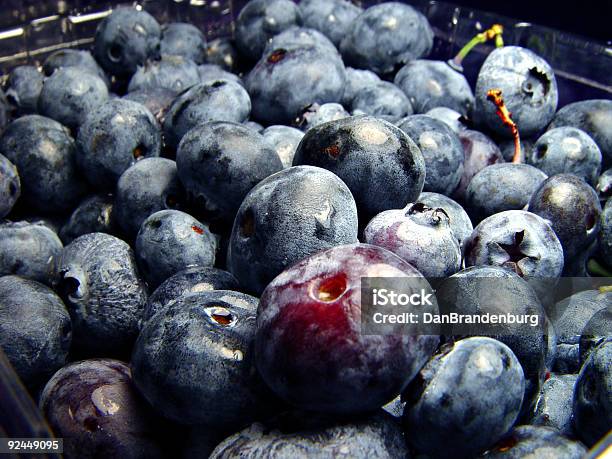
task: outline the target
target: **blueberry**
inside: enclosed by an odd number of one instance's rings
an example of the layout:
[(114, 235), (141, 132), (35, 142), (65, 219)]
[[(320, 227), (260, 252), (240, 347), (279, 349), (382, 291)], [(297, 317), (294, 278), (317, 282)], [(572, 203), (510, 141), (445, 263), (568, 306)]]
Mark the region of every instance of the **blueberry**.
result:
[(598, 179), (596, 186), (596, 190), (600, 196), (600, 200), (606, 201), (612, 194), (612, 168), (606, 170), (602, 172)]
[(584, 180), (573, 174), (558, 174), (548, 178), (536, 190), (530, 198), (528, 210), (533, 213), (547, 220), (561, 242), (566, 260), (571, 260), (596, 239), (600, 226), (601, 207), (596, 192)]
[[(292, 405), (309, 410), (339, 414), (353, 414), (373, 411), (395, 398), (409, 383), (436, 348), (439, 337), (427, 335), (404, 335), (396, 328), (384, 335), (367, 335), (361, 333), (361, 316), (360, 285), (362, 277), (382, 273), (386, 276), (403, 277), (414, 286), (425, 287), (429, 284), (413, 267), (392, 253), (382, 248), (365, 244), (349, 244), (335, 247), (315, 254), (291, 266), (275, 278), (263, 292), (258, 308), (255, 353), (258, 370), (266, 382), (275, 393)], [(425, 306), (428, 311), (437, 311), (437, 305)]]
[(357, 242), (357, 213), (354, 199), (346, 185), (335, 175), (321, 168), (305, 166), (287, 168), (267, 178), (250, 191), (240, 206), (234, 222), (229, 244), (227, 263), (230, 270), (247, 290), (260, 293), (270, 281), (284, 269), (312, 254), (339, 244)]
[(166, 115), (163, 126), (167, 143), (173, 147), (177, 146), (184, 135), (196, 125), (210, 121), (224, 121), (240, 123), (247, 119), (251, 111), (251, 100), (248, 94), (241, 84), (225, 79), (211, 80), (196, 85), (179, 95), (172, 104)]
[(7, 159), (4, 155), (0, 154), (0, 219), (3, 218), (10, 213), (13, 207), (21, 195), (21, 184), (17, 169), (12, 162)]
[(50, 76), (45, 79), (38, 100), (38, 110), (40, 114), (51, 118), (74, 130), (78, 129), (85, 120), (86, 115), (100, 106), (109, 98), (108, 90), (104, 81), (95, 74), (82, 71), (80, 67), (64, 67), (58, 69)]
[[(505, 161), (511, 162), (514, 156), (515, 152), (515, 144), (514, 139), (501, 139), (498, 143), (500, 150)], [(525, 156), (526, 161), (530, 163), (530, 156), (534, 146), (536, 139), (526, 139), (521, 137), (520, 144), (521, 150)]]
[(465, 200), (466, 191), (473, 177), (484, 168), (493, 164), (503, 163), (504, 159), (499, 148), (488, 136), (478, 131), (467, 129), (457, 132), (463, 148), (464, 157), (463, 166), (463, 172), (458, 186), (452, 195), (459, 200)]
[(163, 457), (159, 438), (168, 433), (163, 423), (134, 389), (129, 367), (121, 361), (109, 359), (92, 359), (69, 364), (57, 372), (46, 385), (40, 398), (40, 407), (56, 436), (64, 438), (64, 458), (121, 457), (134, 459), (145, 458), (157, 459)]
[(185, 192), (179, 181), (176, 163), (171, 160), (163, 158), (146, 158), (137, 162), (122, 174), (117, 184), (114, 208), (114, 217), (120, 228), (130, 237), (135, 237), (143, 221), (150, 215), (160, 210), (182, 208), (185, 201)]
[(216, 268), (197, 266), (193, 266), (178, 272), (162, 282), (148, 298), (144, 313), (143, 322), (147, 321), (157, 312), (171, 302), (182, 296), (192, 293), (215, 290), (238, 290), (239, 285), (237, 280), (231, 273)]
[(367, 70), (363, 70), (346, 67), (346, 83), (343, 95), (341, 101), (343, 106), (347, 107), (351, 107), (355, 95), (361, 90), (377, 84), (383, 81), (374, 72)]
[(612, 329), (612, 308), (610, 305), (597, 311), (589, 320), (583, 329), (580, 337), (579, 346), (579, 350), (580, 364), (582, 365), (588, 358), (592, 350), (593, 350), (602, 343), (610, 336)]
[(159, 60), (148, 60), (142, 66), (138, 66), (138, 68), (131, 78), (128, 87), (129, 92), (140, 90), (149, 90), (160, 87), (171, 90), (177, 94), (201, 82), (198, 67), (192, 60), (179, 56), (169, 55), (163, 57)]
[(559, 433), (559, 431), (550, 427), (524, 425), (516, 427), (510, 434), (503, 439), (492, 449), (482, 456), (482, 459), (520, 459), (528, 457), (552, 457), (568, 459), (583, 459), (587, 453), (586, 448), (579, 442), (571, 440)]
[(352, 101), (352, 106), (353, 113), (365, 114), (374, 116), (385, 119), (391, 122), (397, 121), (404, 117), (413, 114), (413, 108), (411, 103), (401, 90), (393, 84), (388, 82), (381, 82), (374, 86), (369, 86), (358, 91)]
[(423, 188), (425, 177), (425, 162), (422, 154), (417, 146), (402, 130), (383, 120), (365, 116), (348, 118), (320, 125), (309, 130), (301, 141), (294, 158), (294, 165), (306, 164), (325, 168), (333, 172), (345, 182), (355, 198), (358, 208), (365, 222), (384, 210), (403, 208), (407, 203), (416, 201)]
[(217, 65), (230, 72), (235, 70), (238, 64), (239, 56), (232, 39), (224, 38), (218, 38), (208, 42), (206, 49), (206, 62)]
[(612, 359), (612, 340), (609, 336), (605, 341), (592, 351), (581, 369), (576, 383), (573, 404), (575, 427), (580, 437), (587, 446), (592, 446), (609, 432), (612, 427), (612, 367), (610, 363)]
[(602, 155), (597, 145), (590, 136), (583, 131), (570, 127), (561, 127), (547, 131), (537, 140), (529, 157), (529, 162), (543, 171), (549, 176), (557, 174), (568, 173), (574, 174), (582, 178), (593, 186), (596, 182), (601, 170)]
[(115, 232), (115, 227), (113, 217), (113, 196), (109, 194), (95, 194), (84, 199), (73, 212), (61, 228), (59, 235), (62, 241), (67, 244), (83, 234), (98, 232), (108, 233), (111, 234)]
[(446, 123), (455, 133), (459, 134), (463, 131), (467, 129), (467, 125), (463, 122), (464, 118), (460, 113), (450, 108), (441, 106), (442, 107), (435, 107), (426, 112), (425, 115), (435, 118)]
[(161, 134), (159, 125), (150, 111), (144, 106), (138, 103), (123, 99), (115, 99), (109, 101), (88, 114), (83, 125), (79, 131), (77, 139), (79, 148), (77, 152), (77, 162), (82, 172), (92, 184), (99, 188), (112, 190), (123, 172), (140, 160), (146, 158), (159, 156), (161, 149)]
[(162, 55), (180, 56), (193, 61), (197, 64), (202, 64), (206, 58), (206, 39), (203, 33), (197, 27), (192, 24), (179, 22), (165, 24), (162, 28), (162, 36), (160, 44), (160, 50)]
[(263, 136), (248, 128), (239, 124), (227, 122), (211, 122), (198, 125), (184, 136), (177, 150), (177, 166), (180, 180), (209, 220), (231, 223), (244, 197), (256, 184), (268, 176), (282, 169), (282, 163), (275, 151), (265, 142)]
[(136, 258), (144, 277), (150, 288), (155, 288), (169, 277), (190, 266), (213, 266), (217, 244), (216, 237), (210, 232), (209, 228), (188, 214), (177, 210), (163, 210), (150, 215), (142, 224), (136, 238), (135, 247)]
[(6, 129), (0, 140), (0, 152), (16, 166), (21, 180), (21, 193), (20, 202), (31, 209), (45, 213), (63, 212), (68, 210), (78, 203), (85, 191), (84, 184), (78, 176), (75, 163), (76, 145), (68, 130), (56, 121), (37, 115), (26, 115), (12, 122)]
[(475, 337), (458, 341), (451, 347), (432, 357), (402, 396), (408, 400), (404, 414), (407, 438), (417, 451), (432, 457), (472, 457), (492, 445), (511, 429), (517, 419), (523, 398), (525, 382), (522, 368), (513, 352), (503, 343), (487, 337)]
[(330, 39), (336, 47), (339, 47), (342, 40), (349, 31), (353, 20), (364, 10), (347, 0), (302, 0), (299, 5), (303, 20), (305, 26), (317, 30), (322, 33)]
[(406, 118), (398, 124), (398, 127), (408, 135), (420, 149), (425, 160), (426, 172), (424, 187), (424, 191), (437, 192), (449, 196), (457, 188), (463, 173), (463, 165), (464, 157), (463, 148), (458, 136), (446, 123), (424, 115), (414, 115)]
[(564, 107), (557, 112), (549, 125), (549, 129), (552, 129), (563, 126), (569, 126), (580, 129), (588, 134), (597, 144), (603, 156), (604, 163), (609, 167), (612, 165), (612, 131), (611, 127), (612, 117), (612, 101), (603, 99), (599, 100), (595, 99), (593, 100), (585, 100), (569, 104)]
[(542, 278), (557, 278), (561, 275), (563, 267), (563, 251), (560, 241), (547, 221), (533, 213), (520, 210), (511, 210), (495, 214), (485, 219), (476, 226), (471, 236), (465, 243), (465, 260), (466, 266), (490, 265), (504, 267), (514, 271), (526, 280)]
[(58, 261), (59, 278), (56, 289), (61, 295), (70, 313), (73, 325), (73, 339), (76, 351), (81, 355), (93, 356), (102, 355), (117, 355), (128, 352), (138, 332), (138, 323), (142, 316), (146, 298), (145, 287), (138, 274), (133, 252), (127, 243), (113, 236), (103, 233), (91, 233), (79, 237), (65, 247)]
[(607, 265), (612, 267), (612, 199), (608, 199), (601, 215), (601, 230), (599, 238), (599, 244), (602, 258)]
[(596, 290), (585, 290), (576, 293), (558, 302), (548, 310), (548, 315), (555, 328), (557, 336), (557, 355), (554, 366), (555, 371), (561, 373), (577, 373), (580, 368), (579, 345), (580, 337), (587, 324), (594, 314), (603, 309), (612, 301), (612, 293), (600, 292)]
[(507, 107), (512, 114), (512, 118), (517, 125), (521, 135), (528, 137), (537, 133), (545, 128), (551, 121), (556, 111), (558, 99), (557, 83), (552, 68), (545, 60), (530, 50), (516, 46), (504, 46), (491, 52), (481, 67), (476, 85), (475, 94), (476, 101), (474, 113), (479, 123), (507, 138), (510, 133), (506, 126), (500, 122), (496, 114), (496, 107), (487, 100), (487, 92), (492, 89), (500, 89)]
[(64, 364), (66, 360), (71, 341), (71, 322), (66, 308), (59, 297), (49, 288), (35, 281), (15, 276), (0, 277), (0, 346), (6, 355), (19, 376), (28, 388), (35, 389)]
[(532, 195), (548, 177), (543, 172), (536, 168), (526, 164), (500, 163), (485, 167), (475, 174), (470, 181), (465, 192), (466, 209), (472, 218), (476, 222), (500, 212), (512, 210), (521, 210), (527, 206)]
[(0, 135), (2, 134), (5, 128), (9, 124), (10, 118), (10, 105), (2, 88), (0, 88)]
[(155, 314), (144, 326), (136, 343), (132, 357), (132, 372), (136, 386), (144, 396), (163, 416), (183, 424), (203, 424), (212, 427), (234, 429), (257, 418), (263, 407), (263, 396), (257, 374), (254, 370), (252, 344), (255, 332), (256, 298), (237, 292), (216, 290), (195, 293), (180, 297)]
[(43, 63), (42, 68), (44, 75), (49, 76), (53, 74), (58, 69), (64, 67), (77, 67), (82, 71), (87, 71), (101, 78), (105, 83), (107, 87), (110, 87), (110, 80), (104, 71), (96, 61), (90, 51), (84, 50), (72, 49), (68, 48), (59, 50), (49, 55)]
[(409, 453), (399, 426), (389, 415), (378, 412), (368, 417), (347, 419), (329, 418), (300, 413), (288, 413), (263, 423), (255, 423), (222, 441), (210, 455), (210, 459), (257, 459), (263, 457), (271, 459), (291, 458), (298, 459), (306, 459), (314, 457), (328, 458), (345, 456), (356, 459), (385, 458), (409, 458)]
[(19, 222), (0, 223), (0, 275), (14, 274), (50, 285), (55, 276), (55, 262), (63, 247), (62, 243), (54, 231), (41, 224), (31, 224), (25, 221)]
[(318, 46), (291, 46), (267, 51), (246, 77), (246, 85), (253, 102), (253, 117), (267, 124), (276, 124), (289, 123), (307, 106), (314, 103), (339, 102), (343, 95), (346, 78), (345, 67), (339, 55)]
[(235, 29), (235, 38), (238, 49), (247, 57), (252, 60), (256, 60), (260, 58), (269, 39), (292, 26), (302, 24), (302, 17), (298, 6), (290, 0), (252, 0), (246, 4), (237, 17)]
[(304, 133), (297, 129), (291, 127), (280, 125), (273, 125), (265, 129), (262, 134), (266, 142), (275, 150), (283, 165), (283, 168), (291, 167), (296, 149), (304, 135)]
[(451, 229), (449, 217), (442, 208), (430, 208), (419, 202), (407, 205), (403, 210), (388, 210), (379, 214), (370, 221), (364, 231), (364, 242), (371, 244), (381, 246), (396, 254), (409, 263), (427, 277), (446, 277), (458, 271), (461, 267), (461, 250), (456, 236)]
[(452, 69), (446, 62), (430, 60), (413, 60), (400, 69), (394, 79), (395, 84), (402, 89), (412, 104), (417, 113), (424, 113), (436, 107), (446, 107), (452, 109), (465, 116), (470, 114), (474, 105), (474, 95), (465, 77), (460, 73)]
[[(257, 132), (258, 133), (263, 135), (264, 127), (259, 123), (255, 121), (249, 120), (242, 122), (242, 125), (248, 128)], [(282, 126), (285, 127), (289, 127), (287, 126)]]
[(343, 106), (337, 103), (326, 103), (320, 106), (318, 103), (314, 103), (307, 106), (298, 117), (296, 120), (296, 125), (305, 132), (313, 127), (332, 121), (348, 118), (351, 115), (345, 110)]
[(169, 89), (158, 87), (149, 89), (133, 91), (125, 95), (123, 99), (139, 103), (145, 106), (154, 116), (159, 123), (162, 123), (166, 113), (176, 96), (175, 92)]
[(411, 6), (397, 2), (384, 2), (384, 3), (370, 7), (354, 19), (340, 45), (340, 49), (347, 64), (355, 67), (368, 69), (380, 74), (391, 73), (398, 66), (428, 54), (433, 46), (433, 32), (426, 18), (419, 12)]
[(292, 26), (269, 40), (264, 49), (264, 53), (268, 53), (277, 49), (286, 49), (296, 47), (307, 47), (312, 46), (320, 48), (323, 51), (327, 51), (334, 55), (338, 55), (338, 51), (333, 43), (324, 35), (320, 32), (311, 28)]
[(147, 59), (160, 57), (161, 28), (155, 18), (145, 11), (127, 7), (116, 9), (99, 23), (94, 39), (94, 55), (102, 67), (109, 73), (121, 77), (128, 77), (136, 71), (138, 65), (143, 65)]
[(239, 76), (224, 69), (220, 66), (215, 64), (203, 64), (198, 66), (198, 71), (200, 79), (202, 83), (221, 79), (234, 81), (239, 84), (243, 85), (243, 83)]
[(18, 66), (12, 69), (8, 76), (6, 94), (9, 101), (14, 106), (19, 114), (25, 114), (36, 113), (38, 109), (38, 99), (42, 89), (44, 76), (35, 66), (24, 65), (26, 66)]
[(578, 375), (562, 375), (552, 374), (542, 385), (534, 410), (530, 418), (530, 423), (534, 425), (542, 425), (556, 429), (564, 435), (573, 436), (572, 402), (575, 383)]
[(439, 208), (443, 209), (449, 218), (450, 229), (452, 230), (460, 245), (462, 247), (465, 241), (471, 234), (473, 230), (473, 225), (468, 215), (460, 204), (445, 195), (429, 192), (422, 192), (417, 201), (431, 208)]

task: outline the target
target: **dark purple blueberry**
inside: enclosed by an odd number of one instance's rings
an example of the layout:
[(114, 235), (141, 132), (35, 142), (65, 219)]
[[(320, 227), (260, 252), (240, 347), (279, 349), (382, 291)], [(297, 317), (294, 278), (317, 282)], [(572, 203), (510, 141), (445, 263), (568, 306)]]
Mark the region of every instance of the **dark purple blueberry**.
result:
[(340, 56), (318, 46), (294, 46), (267, 50), (257, 64), (247, 76), (245, 82), (253, 103), (253, 117), (266, 124), (287, 124), (295, 119), (304, 108), (313, 103), (324, 104), (328, 102), (339, 102), (343, 96), (346, 77), (345, 67)]
[(536, 134), (545, 128), (553, 118), (557, 107), (558, 99), (557, 84), (553, 70), (544, 59), (528, 49), (516, 46), (506, 46), (496, 49), (491, 52), (481, 67), (475, 89), (475, 102), (474, 116), (479, 123), (505, 137), (510, 136), (510, 130), (500, 121), (496, 112), (496, 106), (487, 99), (487, 92), (492, 89), (500, 89), (505, 103), (513, 118), (522, 136), (528, 137)]
[(71, 342), (71, 323), (69, 314), (60, 298), (49, 288), (37, 282), (16, 276), (0, 276), (0, 346), (23, 382), (29, 388), (35, 390), (39, 384), (43, 383), (65, 363)]
[(601, 309), (595, 313), (583, 328), (579, 343), (579, 350), (580, 364), (582, 365), (588, 358), (591, 352), (608, 338), (612, 334), (612, 298), (608, 298), (611, 302), (607, 307)]
[(600, 196), (600, 200), (606, 201), (612, 194), (612, 168), (606, 170), (602, 172), (598, 179), (596, 186), (596, 190)]
[(283, 165), (283, 168), (291, 167), (296, 150), (300, 142), (304, 135), (304, 133), (297, 129), (288, 126), (278, 125), (273, 125), (263, 130), (262, 134), (266, 142), (275, 150)]
[(574, 174), (592, 185), (596, 183), (601, 170), (602, 155), (597, 145), (590, 136), (583, 131), (572, 127), (561, 127), (546, 131), (536, 142), (528, 159), (529, 163), (537, 167), (550, 176), (557, 174)]
[(89, 233), (100, 232), (111, 234), (115, 232), (115, 228), (114, 221), (112, 217), (114, 197), (109, 194), (97, 194), (85, 198), (73, 212), (69, 218), (62, 226), (59, 235), (62, 241), (67, 244), (81, 235)]
[(38, 100), (43, 84), (44, 75), (35, 66), (27, 65), (14, 67), (9, 74), (6, 84), (6, 95), (9, 102), (16, 110), (19, 115), (35, 113), (38, 111)]
[(408, 441), (417, 451), (430, 457), (441, 457), (471, 458), (499, 440), (512, 428), (518, 417), (524, 393), (525, 381), (522, 367), (511, 349), (504, 344), (488, 337), (474, 337), (461, 340), (447, 348), (443, 347), (440, 353), (433, 356), (402, 395), (407, 401), (403, 417)]
[(150, 90), (156, 88), (163, 88), (171, 90), (176, 94), (180, 93), (200, 82), (200, 76), (197, 65), (190, 59), (181, 56), (169, 55), (165, 55), (159, 60), (147, 60), (142, 66), (138, 66), (138, 68), (131, 78), (128, 87), (129, 92), (140, 90)]
[(424, 113), (436, 107), (446, 107), (452, 109), (465, 116), (470, 114), (474, 105), (474, 96), (469, 84), (464, 76), (450, 67), (446, 62), (430, 60), (412, 60), (399, 70), (394, 79), (395, 84), (402, 89), (412, 104), (416, 113)]
[(179, 180), (176, 163), (171, 160), (163, 158), (146, 158), (137, 162), (123, 173), (118, 181), (113, 211), (114, 219), (122, 230), (130, 237), (135, 237), (143, 221), (150, 215), (158, 211), (168, 209), (180, 209), (184, 207), (186, 199), (186, 194)]
[(98, 76), (104, 81), (107, 87), (110, 87), (110, 82), (108, 77), (104, 71), (96, 61), (90, 51), (66, 48), (59, 50), (49, 55), (43, 63), (42, 70), (45, 76), (49, 76), (54, 73), (57, 69), (64, 67), (77, 67), (82, 71), (86, 71)]
[(363, 9), (347, 0), (304, 0), (300, 2), (299, 6), (303, 20), (304, 26), (317, 30), (322, 33), (330, 39), (336, 47), (339, 47), (342, 40), (349, 32), (352, 22), (363, 10)]
[(463, 174), (463, 167), (464, 155), (462, 146), (458, 136), (446, 123), (425, 115), (412, 115), (399, 122), (398, 127), (408, 135), (420, 149), (425, 160), (426, 172), (424, 187), (424, 191), (437, 192), (449, 196), (457, 187)]
[(524, 209), (528, 204), (533, 194), (548, 177), (537, 168), (526, 164), (504, 163), (498, 163), (483, 168), (472, 177), (465, 191), (465, 208), (474, 222), (478, 222), (497, 213), (505, 211)]
[(239, 286), (238, 281), (231, 273), (212, 267), (193, 266), (178, 272), (167, 279), (149, 296), (144, 312), (143, 323), (150, 319), (156, 313), (172, 301), (187, 294), (215, 290), (238, 290)]
[(21, 184), (17, 169), (13, 163), (7, 158), (4, 155), (0, 154), (0, 219), (3, 218), (10, 213), (21, 194)]
[(601, 229), (599, 239), (600, 252), (603, 260), (608, 266), (612, 267), (612, 199), (608, 199), (601, 215)]
[(144, 278), (150, 288), (155, 289), (164, 281), (171, 276), (184, 269), (191, 266), (211, 267), (214, 263), (217, 246), (216, 236), (211, 233), (207, 225), (203, 224), (189, 214), (176, 210), (163, 210), (150, 215), (142, 224), (135, 241), (135, 252), (137, 261)]
[(357, 211), (354, 199), (346, 185), (335, 175), (321, 168), (306, 166), (299, 166), (286, 169), (265, 179), (252, 189), (241, 204), (235, 219), (229, 243), (227, 262), (228, 268), (246, 290), (261, 293), (268, 283), (286, 268), (312, 254), (336, 245), (357, 242)]
[(489, 137), (479, 131), (464, 129), (458, 133), (463, 149), (464, 156), (463, 167), (463, 172), (458, 186), (452, 195), (457, 199), (463, 201), (469, 184), (474, 176), (484, 168), (493, 164), (503, 163), (504, 159), (499, 148)]
[(577, 433), (587, 446), (592, 446), (606, 435), (612, 428), (612, 339), (608, 336), (606, 340), (594, 349), (592, 351), (580, 371), (576, 384), (573, 402), (574, 422)]
[(20, 202), (29, 209), (47, 214), (67, 211), (77, 204), (85, 192), (84, 183), (78, 176), (75, 162), (77, 147), (67, 128), (54, 120), (37, 115), (26, 115), (14, 121), (7, 126), (0, 140), (0, 153), (16, 166), (21, 182), (21, 191)]
[(320, 105), (317, 103), (313, 103), (304, 108), (304, 109), (296, 119), (295, 124), (297, 126), (303, 131), (307, 131), (313, 127), (332, 121), (334, 121), (350, 117), (351, 115), (345, 110), (343, 106), (337, 103), (327, 103)]
[(375, 215), (385, 210), (403, 208), (407, 203), (416, 201), (422, 190), (425, 179), (425, 162), (422, 154), (417, 145), (400, 129), (385, 121), (373, 117), (362, 116), (348, 118), (320, 125), (309, 130), (301, 141), (294, 158), (293, 165), (311, 165), (325, 168), (336, 174), (345, 182), (355, 198), (359, 212), (365, 223)]
[(129, 168), (141, 159), (159, 156), (161, 151), (161, 133), (159, 124), (153, 115), (144, 105), (126, 99), (112, 99), (89, 113), (79, 131), (77, 139), (78, 147), (76, 158), (82, 172), (91, 184), (99, 188), (113, 190), (120, 176)]
[[(438, 343), (438, 336), (402, 334), (401, 326), (396, 326), (386, 335), (367, 335), (361, 333), (361, 278), (382, 273), (386, 276), (405, 277), (407, 282), (423, 287), (429, 284), (413, 267), (392, 253), (382, 248), (365, 244), (351, 244), (332, 248), (305, 259), (285, 270), (268, 285), (260, 300), (257, 317), (257, 331), (255, 341), (255, 356), (258, 369), (264, 380), (276, 394), (292, 405), (309, 410), (342, 414), (352, 414), (373, 411), (395, 398), (409, 383), (434, 351)], [(437, 313), (437, 305), (423, 307)]]
[(606, 167), (610, 167), (612, 163), (612, 101), (605, 99), (594, 99), (592, 100), (585, 100), (568, 104), (557, 112), (549, 125), (549, 129), (552, 129), (563, 126), (569, 126), (580, 129), (588, 134), (597, 144), (603, 156), (603, 162)]
[(243, 85), (241, 78), (237, 75), (223, 68), (219, 65), (206, 63), (198, 66), (198, 71), (200, 79), (200, 82), (204, 83), (206, 82), (218, 80), (230, 80)]
[(380, 74), (390, 73), (398, 66), (426, 55), (430, 52), (433, 46), (433, 31), (424, 15), (411, 6), (397, 2), (385, 2), (367, 9), (353, 20), (346, 34), (341, 41), (340, 49), (347, 64), (357, 68), (365, 68)]
[(231, 224), (241, 203), (249, 191), (262, 180), (283, 168), (282, 162), (276, 153), (265, 141), (262, 135), (242, 125), (236, 123), (219, 121), (200, 124), (188, 132), (182, 139), (178, 147), (176, 162), (180, 179), (185, 188), (195, 201), (198, 208), (208, 221), (221, 221), (227, 224)]
[(208, 42), (206, 49), (206, 62), (217, 65), (230, 72), (235, 70), (238, 65), (239, 56), (233, 40), (228, 38), (217, 38)]
[(88, 114), (102, 105), (108, 100), (109, 96), (106, 84), (100, 77), (90, 72), (84, 71), (79, 67), (62, 67), (53, 72), (53, 74), (45, 79), (38, 100), (38, 112), (43, 115), (56, 120), (71, 129), (76, 130), (84, 123)]
[(332, 42), (324, 35), (320, 32), (314, 29), (305, 27), (292, 26), (269, 40), (264, 50), (264, 54), (277, 49), (286, 49), (296, 47), (304, 47), (313, 46), (329, 52), (337, 56), (338, 51)]
[(255, 332), (256, 298), (237, 292), (217, 290), (195, 293), (180, 297), (166, 306), (144, 324), (134, 349), (131, 366), (136, 386), (157, 411), (166, 417), (182, 424), (201, 424), (217, 428), (235, 429), (258, 418), (264, 400), (259, 392), (260, 384), (254, 367), (252, 345)]
[(389, 82), (383, 81), (374, 86), (369, 86), (358, 91), (353, 98), (351, 108), (354, 115), (359, 114), (365, 114), (385, 119), (391, 122), (395, 122), (405, 117), (414, 113), (412, 105), (408, 99), (398, 87)]
[(583, 459), (587, 453), (587, 449), (580, 442), (572, 440), (564, 436), (556, 429), (548, 427), (523, 425), (517, 427), (493, 448), (480, 457), (484, 459), (523, 459), (529, 457), (537, 458), (550, 457), (568, 459)]
[(597, 290), (585, 290), (576, 293), (558, 302), (547, 311), (549, 317), (554, 326), (557, 336), (557, 354), (554, 365), (554, 371), (561, 373), (577, 373), (580, 368), (579, 343), (581, 335), (589, 321), (597, 312), (603, 309), (612, 302), (612, 292), (601, 292)]
[(197, 125), (211, 121), (222, 121), (240, 123), (248, 119), (251, 109), (251, 99), (242, 85), (236, 82), (225, 79), (216, 79), (197, 84), (178, 96), (171, 105), (166, 115), (163, 126), (166, 142), (172, 147), (176, 148), (185, 134)]
[(91, 233), (79, 237), (65, 247), (58, 261), (58, 271), (59, 277), (56, 288), (62, 297), (70, 313), (73, 325), (73, 339), (76, 352), (80, 355), (90, 356), (111, 355), (125, 355), (130, 352), (131, 346), (138, 333), (138, 324), (142, 316), (146, 298), (145, 286), (138, 274), (133, 252), (129, 245), (116, 237), (103, 233)]
[(530, 416), (529, 424), (550, 427), (556, 429), (564, 435), (573, 436), (572, 413), (572, 402), (577, 375), (573, 374), (564, 375), (556, 374), (551, 374), (549, 378), (543, 383), (538, 396), (533, 413)]
[(0, 275), (14, 274), (49, 285), (53, 282), (55, 274), (55, 263), (63, 248), (62, 243), (55, 232), (49, 228), (39, 223), (32, 224), (25, 221), (13, 222), (0, 223)]
[(408, 204), (403, 210), (387, 210), (374, 217), (368, 224), (364, 231), (364, 242), (383, 247), (399, 256), (410, 264), (426, 277), (448, 277), (461, 269), (461, 250), (456, 236), (450, 226), (450, 218), (442, 208), (431, 208), (420, 202)]
[(162, 36), (160, 44), (160, 51), (163, 57), (165, 55), (180, 56), (193, 61), (197, 64), (202, 64), (206, 59), (206, 38), (200, 29), (193, 24), (182, 22), (175, 22), (166, 24), (162, 28)]
[(595, 240), (600, 229), (601, 208), (597, 194), (582, 178), (572, 174), (559, 174), (550, 177), (537, 188), (531, 197), (528, 207), (529, 211), (547, 220), (561, 242), (566, 260), (571, 260)]
[(424, 115), (430, 116), (446, 123), (455, 133), (459, 134), (468, 128), (464, 121), (463, 115), (456, 111), (450, 108), (441, 106), (443, 107), (435, 107), (427, 111)]
[(121, 7), (116, 9), (99, 23), (95, 34), (93, 52), (98, 62), (108, 73), (122, 77), (128, 77), (134, 73), (139, 65), (143, 65), (147, 59), (160, 57), (161, 27), (154, 17), (144, 10), (127, 7)]
[(400, 428), (390, 415), (379, 412), (369, 416), (349, 419), (328, 418), (318, 415), (297, 412), (285, 414), (264, 423), (256, 423), (227, 438), (218, 445), (210, 455), (210, 459), (258, 459), (264, 457), (270, 459), (292, 458), (296, 459), (349, 457), (355, 459), (388, 458), (409, 458), (409, 452)]
[(153, 114), (160, 125), (162, 124), (166, 113), (176, 96), (173, 90), (158, 87), (150, 89), (134, 91), (127, 94), (123, 97), (123, 99), (139, 103), (143, 105)]
[(461, 205), (447, 196), (441, 194), (429, 192), (422, 192), (417, 201), (431, 208), (440, 208), (445, 211), (449, 218), (450, 229), (452, 230), (460, 245), (462, 247), (465, 241), (471, 234), (473, 230), (473, 225), (468, 215)]
[(160, 444), (160, 439), (165, 434), (163, 421), (157, 416), (135, 390), (128, 365), (120, 361), (109, 359), (91, 359), (69, 364), (57, 372), (46, 385), (40, 398), (40, 407), (55, 434), (64, 439), (64, 458), (69, 459), (86, 459), (116, 457), (131, 459), (161, 459), (163, 455)]
[(369, 70), (354, 69), (350, 67), (346, 67), (346, 83), (343, 96), (341, 100), (342, 105), (346, 107), (351, 107), (353, 99), (358, 92), (367, 87), (378, 84), (382, 81), (375, 73)]
[(252, 0), (246, 4), (237, 17), (235, 29), (235, 36), (236, 44), (241, 53), (252, 60), (259, 60), (269, 39), (283, 31), (293, 26), (302, 24), (302, 17), (298, 6), (290, 0)]

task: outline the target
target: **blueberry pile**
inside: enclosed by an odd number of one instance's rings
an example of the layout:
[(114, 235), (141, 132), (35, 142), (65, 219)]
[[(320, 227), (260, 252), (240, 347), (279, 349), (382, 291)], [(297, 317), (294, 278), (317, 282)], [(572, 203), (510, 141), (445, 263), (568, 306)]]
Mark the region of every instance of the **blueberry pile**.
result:
[[(234, 38), (209, 41), (195, 23), (160, 24), (146, 10), (118, 7), (99, 24), (91, 50), (57, 50), (40, 63), (13, 68), (3, 81), (0, 103), (0, 346), (57, 437), (65, 438), (65, 458), (151, 458), (174, 457), (251, 458), (581, 458), (612, 430), (612, 267), (612, 100), (583, 100), (560, 108), (555, 72), (544, 59), (526, 48), (503, 45), (503, 30), (498, 24), (479, 34), (450, 62), (433, 60), (434, 32), (424, 14), (405, 3), (387, 2), (363, 9), (346, 0), (252, 0), (238, 13)], [(361, 280), (368, 277), (397, 277), (421, 286), (436, 277), (437, 300), (429, 311), (451, 310), (486, 315), (496, 308), (488, 299), (492, 278), (508, 312), (540, 314), (546, 321), (536, 334), (502, 325), (492, 337), (476, 333), (406, 334), (397, 323), (386, 335), (361, 333)], [(471, 48), (486, 41), (495, 43), (472, 87), (462, 72), (463, 59)], [(602, 280), (559, 296), (569, 276)]]

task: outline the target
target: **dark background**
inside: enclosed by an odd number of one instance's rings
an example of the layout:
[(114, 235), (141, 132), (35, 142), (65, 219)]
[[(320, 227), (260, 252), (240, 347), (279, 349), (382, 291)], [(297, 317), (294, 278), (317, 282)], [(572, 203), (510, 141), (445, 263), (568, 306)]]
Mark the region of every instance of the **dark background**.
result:
[(476, 9), (494, 12), (526, 22), (531, 22), (595, 39), (599, 41), (608, 42), (612, 41), (612, 0), (584, 0), (576, 1), (560, 0), (556, 1), (520, 0), (448, 0), (452, 3)]

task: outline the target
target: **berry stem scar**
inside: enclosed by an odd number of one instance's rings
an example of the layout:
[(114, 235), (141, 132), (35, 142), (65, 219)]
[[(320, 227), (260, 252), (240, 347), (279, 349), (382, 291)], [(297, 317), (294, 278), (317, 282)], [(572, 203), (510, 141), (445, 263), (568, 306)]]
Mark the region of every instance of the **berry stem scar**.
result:
[(503, 32), (503, 26), (499, 24), (495, 24), (488, 29), (474, 36), (459, 52), (454, 59), (448, 61), (448, 64), (454, 69), (461, 72), (463, 71), (462, 62), (463, 60), (476, 45), (485, 43), (493, 39), (495, 40), (495, 45), (498, 49), (504, 45), (502, 36)]
[(502, 91), (499, 89), (490, 89), (487, 93), (487, 99), (497, 107), (496, 113), (506, 126), (510, 128), (514, 140), (515, 150), (512, 163), (523, 163), (523, 157), (521, 149), (519, 132), (516, 124), (512, 119), (512, 115), (506, 106), (502, 97)]

